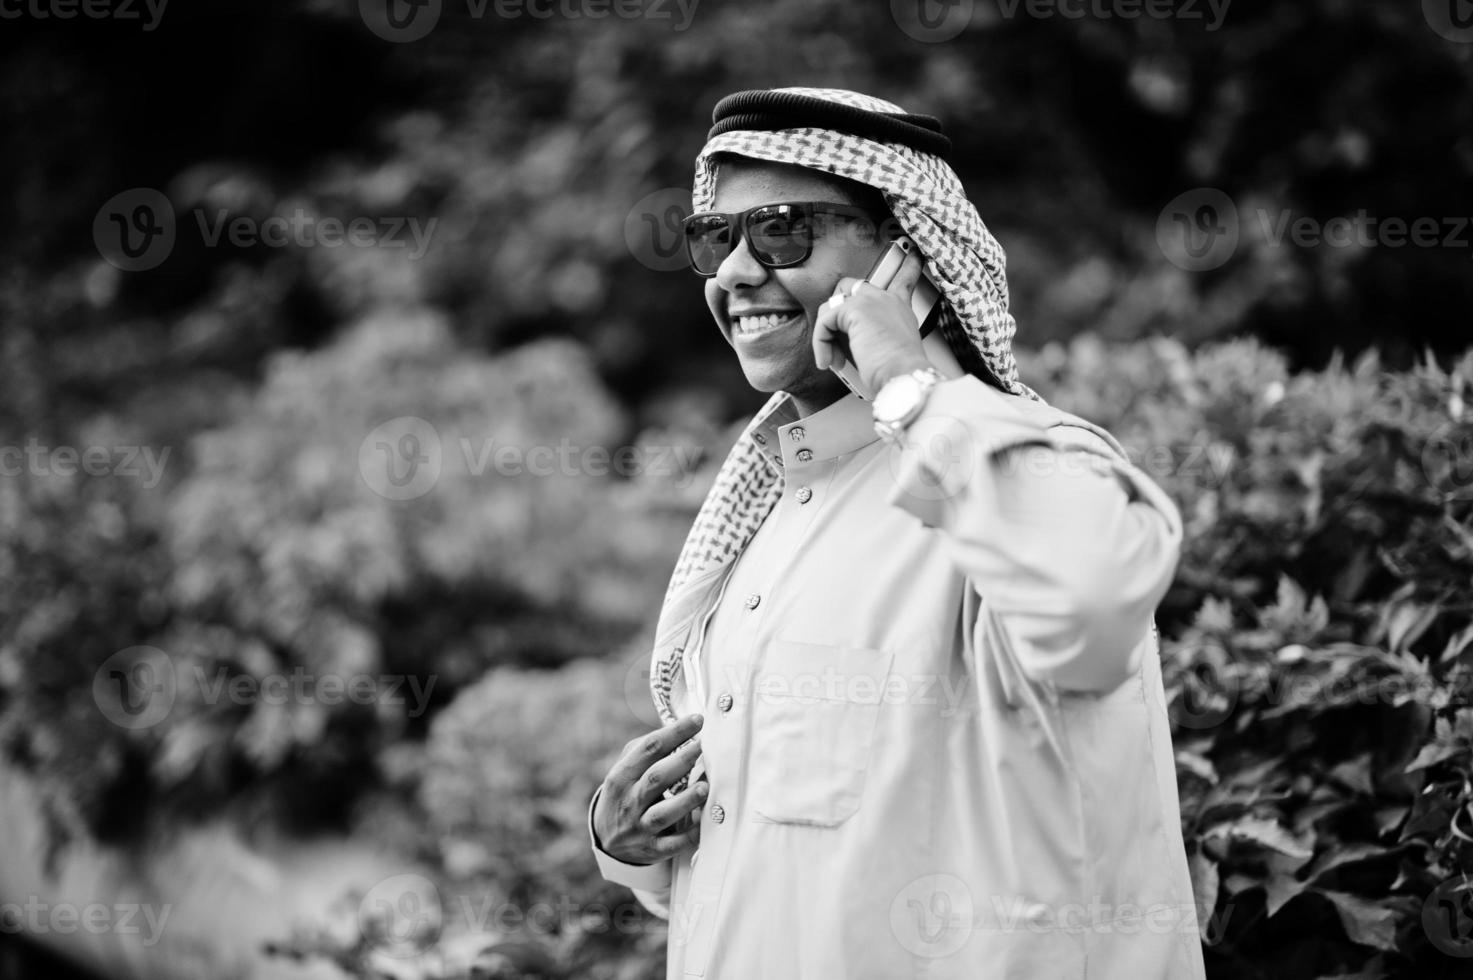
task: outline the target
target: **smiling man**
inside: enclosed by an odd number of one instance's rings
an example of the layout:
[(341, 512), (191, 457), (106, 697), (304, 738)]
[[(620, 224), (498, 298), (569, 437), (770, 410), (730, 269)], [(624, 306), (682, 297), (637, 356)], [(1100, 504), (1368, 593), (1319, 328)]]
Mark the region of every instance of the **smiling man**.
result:
[[(845, 90), (787, 89), (736, 94), (721, 101), (698, 165), (687, 244), (713, 316), (751, 385), (773, 395), (745, 429), (718, 474), (679, 558), (657, 627), (650, 684), (665, 727), (631, 741), (590, 802), (589, 837), (601, 871), (670, 923), (667, 978), (1172, 980), (1204, 977), (1152, 616), (1174, 573), (1182, 535), (1179, 513), (1101, 428), (1048, 406), (1016, 377), (1003, 257), (944, 158), (950, 147), (936, 120)], [(944, 297), (932, 318), (945, 347), (925, 348), (910, 296), (925, 274)], [(863, 279), (895, 235), (909, 251), (897, 274), (882, 286)], [(872, 402), (851, 393), (830, 368), (853, 367)]]

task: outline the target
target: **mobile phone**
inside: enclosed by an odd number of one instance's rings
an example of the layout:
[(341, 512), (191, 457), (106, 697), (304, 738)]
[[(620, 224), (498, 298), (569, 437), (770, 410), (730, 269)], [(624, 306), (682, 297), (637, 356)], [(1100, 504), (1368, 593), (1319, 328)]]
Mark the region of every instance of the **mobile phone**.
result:
[[(919, 325), (924, 347), (932, 361), (943, 363), (950, 360), (950, 354), (939, 331), (935, 330), (941, 292), (923, 271), (911, 294), (911, 307)], [(916, 247), (908, 238), (900, 238), (891, 242), (866, 275), (864, 280), (881, 288), (887, 287), (907, 257)], [(867, 402), (876, 394), (867, 390), (861, 380), (853, 360), (846, 348), (844, 366), (831, 368), (851, 391)], [(944, 350), (944, 354), (934, 349), (937, 344)]]

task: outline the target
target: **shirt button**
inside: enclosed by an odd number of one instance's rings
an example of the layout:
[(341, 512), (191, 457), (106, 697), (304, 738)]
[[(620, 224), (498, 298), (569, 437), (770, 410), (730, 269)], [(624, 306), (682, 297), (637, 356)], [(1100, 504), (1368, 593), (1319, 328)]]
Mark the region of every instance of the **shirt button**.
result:
[(723, 822), (725, 814), (724, 809), (720, 804), (713, 803), (710, 809), (710, 815), (713, 822), (719, 824)]
[(728, 693), (722, 693), (718, 698), (717, 705), (720, 711), (725, 712), (730, 710), (734, 702), (732, 695)]
[(811, 500), (812, 496), (812, 492), (810, 488), (805, 486), (800, 488), (796, 491), (796, 495), (797, 499), (800, 504), (805, 504)]
[(809, 449), (806, 448), (798, 450), (796, 457), (800, 462), (809, 462), (813, 457), (813, 452)]
[(752, 433), (754, 440), (760, 445), (765, 445), (767, 440), (764, 434), (761, 431)]
[(797, 426), (789, 430), (790, 439), (795, 442), (801, 441), (806, 436), (806, 430), (801, 426)]
[(759, 605), (761, 598), (759, 594), (753, 593), (748, 596), (745, 602), (746, 606), (749, 610), (754, 610)]

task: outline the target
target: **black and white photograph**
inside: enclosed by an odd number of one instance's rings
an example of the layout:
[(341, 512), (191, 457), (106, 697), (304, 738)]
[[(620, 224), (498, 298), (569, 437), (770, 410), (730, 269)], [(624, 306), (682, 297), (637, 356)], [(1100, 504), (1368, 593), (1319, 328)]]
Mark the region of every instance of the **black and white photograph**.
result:
[(0, 0), (0, 752), (0, 980), (1469, 980), (1473, 975), (1473, 2), (1456, 0)]

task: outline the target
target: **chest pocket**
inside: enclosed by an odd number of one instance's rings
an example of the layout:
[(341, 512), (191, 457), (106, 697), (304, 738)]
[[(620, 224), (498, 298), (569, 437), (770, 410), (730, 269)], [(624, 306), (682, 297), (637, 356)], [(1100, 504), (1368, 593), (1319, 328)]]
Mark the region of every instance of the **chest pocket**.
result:
[(885, 650), (776, 640), (770, 644), (761, 671), (754, 676), (751, 695), (753, 727), (749, 780), (752, 810), (758, 821), (833, 827), (852, 817), (860, 805), (893, 653)]

